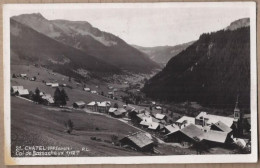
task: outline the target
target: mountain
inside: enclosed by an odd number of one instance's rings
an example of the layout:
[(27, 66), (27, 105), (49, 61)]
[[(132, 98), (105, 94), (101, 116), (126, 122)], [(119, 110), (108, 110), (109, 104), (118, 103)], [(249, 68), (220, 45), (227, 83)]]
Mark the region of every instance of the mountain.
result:
[(202, 34), (199, 39), (186, 49), (171, 59), (163, 70), (157, 74), (146, 83), (143, 90), (147, 95), (156, 99), (171, 101), (196, 101), (204, 105), (222, 107), (234, 107), (237, 95), (239, 95), (239, 103), (241, 107), (250, 107), (250, 28), (249, 26), (231, 30), (222, 30), (212, 33)]
[(47, 67), (55, 71), (68, 76), (72, 76), (76, 78), (99, 76), (107, 75), (116, 73), (120, 73), (120, 69), (114, 66), (87, 54), (79, 50), (69, 46), (67, 46), (36, 31), (12, 19), (10, 21), (10, 31), (11, 53), (11, 64), (17, 64), (30, 63), (42, 65)]
[(250, 24), (250, 19), (248, 18), (244, 18), (237, 20), (233, 22), (227, 27), (226, 28), (225, 30), (234, 30), (244, 27), (248, 27)]
[(191, 42), (190, 42), (174, 46), (166, 46), (148, 47), (143, 47), (135, 45), (131, 45), (136, 48), (140, 51), (146, 54), (154, 61), (161, 65), (165, 66), (168, 61), (173, 57), (180, 53), (180, 52), (184, 50), (189, 46), (195, 42), (193, 41)]
[(32, 14), (25, 14), (17, 16), (11, 18), (45, 35), (62, 43), (80, 50), (88, 54), (96, 57), (123, 70), (139, 73), (149, 73), (155, 69), (159, 68), (159, 65), (153, 61), (145, 54), (134, 48), (118, 37), (110, 33), (104, 32), (94, 27), (89, 23), (85, 21), (79, 21), (57, 20), (48, 20), (39, 13)]

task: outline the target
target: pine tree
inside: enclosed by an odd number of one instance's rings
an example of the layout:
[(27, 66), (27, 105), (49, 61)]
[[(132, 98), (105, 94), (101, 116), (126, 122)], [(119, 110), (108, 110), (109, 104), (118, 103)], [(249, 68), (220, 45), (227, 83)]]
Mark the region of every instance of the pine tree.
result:
[(63, 88), (60, 93), (60, 97), (61, 105), (66, 105), (66, 101), (70, 100), (69, 99), (67, 94)]
[(59, 88), (56, 88), (55, 92), (54, 93), (54, 101), (55, 105), (59, 106), (60, 104), (61, 106), (61, 92)]
[(42, 99), (40, 95), (40, 89), (39, 91), (38, 86), (35, 90), (35, 92), (33, 98), (34, 101), (40, 103), (42, 103)]

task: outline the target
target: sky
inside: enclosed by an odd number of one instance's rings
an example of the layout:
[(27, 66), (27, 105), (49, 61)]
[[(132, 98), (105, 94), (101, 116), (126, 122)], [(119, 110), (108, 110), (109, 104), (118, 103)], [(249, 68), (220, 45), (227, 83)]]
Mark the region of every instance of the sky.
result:
[(9, 16), (13, 16), (27, 13), (41, 13), (46, 19), (50, 20), (61, 19), (77, 21), (87, 21), (93, 26), (100, 29), (100, 30), (108, 32), (120, 37), (128, 43), (146, 47), (163, 46), (171, 46), (197, 40), (202, 33), (213, 32), (224, 28), (234, 21), (241, 18), (250, 17), (250, 11), (248, 5), (242, 4), (219, 3), (215, 5), (207, 3), (184, 3), (162, 3), (158, 4), (154, 3), (143, 3), (141, 4), (97, 4), (59, 5), (18, 5), (20, 6), (10, 8)]

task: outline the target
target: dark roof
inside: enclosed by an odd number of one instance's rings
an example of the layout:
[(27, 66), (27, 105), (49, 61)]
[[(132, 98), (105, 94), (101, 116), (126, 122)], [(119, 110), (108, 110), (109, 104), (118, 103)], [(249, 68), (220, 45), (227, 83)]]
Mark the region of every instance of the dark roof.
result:
[(218, 122), (214, 124), (214, 125), (224, 132), (227, 132), (228, 133), (232, 131), (232, 129), (222, 122), (220, 121), (218, 121)]
[(123, 139), (127, 138), (128, 139), (138, 146), (140, 148), (142, 148), (153, 143), (153, 142), (145, 133), (141, 132), (138, 132), (133, 134), (126, 136), (128, 137), (123, 138)]
[(182, 133), (191, 138), (194, 139), (194, 137), (196, 137), (200, 139), (203, 139), (204, 132), (196, 126), (193, 124), (191, 124), (187, 126), (180, 130)]

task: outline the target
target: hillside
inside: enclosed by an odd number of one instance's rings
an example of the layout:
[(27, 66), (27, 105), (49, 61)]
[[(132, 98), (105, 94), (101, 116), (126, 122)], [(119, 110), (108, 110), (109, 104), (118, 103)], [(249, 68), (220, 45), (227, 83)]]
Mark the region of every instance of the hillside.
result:
[(151, 60), (149, 58), (147, 55), (134, 48), (118, 37), (112, 34), (101, 31), (93, 26), (89, 23), (85, 21), (78, 21), (56, 20), (48, 20), (38, 13), (39, 14), (25, 14), (17, 16), (11, 17), (16, 21), (28, 26), (37, 31), (49, 37), (69, 46), (79, 49), (104, 61), (114, 65), (123, 70), (125, 70), (139, 73), (149, 73), (155, 69), (159, 68), (158, 64)]
[(198, 40), (181, 53), (171, 59), (163, 70), (148, 81), (143, 90), (148, 96), (162, 100), (173, 101), (184, 101), (189, 100), (198, 102), (208, 106), (227, 107), (234, 107), (237, 95), (239, 95), (239, 101), (240, 107), (249, 107), (250, 103), (250, 28), (247, 27), (235, 29), (234, 31), (226, 30), (227, 31), (222, 30), (214, 33), (202, 34)]
[[(94, 77), (108, 75), (112, 73), (120, 73), (120, 69), (116, 67), (74, 48), (67, 46), (39, 33), (28, 27), (11, 19), (10, 23), (11, 31), (11, 60), (12, 60), (11, 64), (36, 64), (44, 66), (49, 68), (55, 71), (68, 76), (72, 76), (76, 78), (89, 77)], [(84, 75), (80, 74), (79, 71), (83, 71), (86, 73)]]
[(131, 45), (136, 48), (140, 51), (146, 54), (154, 61), (163, 66), (165, 66), (168, 61), (173, 57), (180, 53), (180, 52), (184, 50), (192, 44), (195, 42), (193, 41), (191, 42), (185, 43), (174, 46), (166, 46), (148, 47), (143, 47), (135, 45)]

